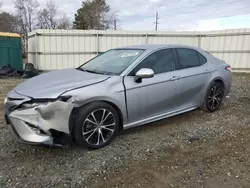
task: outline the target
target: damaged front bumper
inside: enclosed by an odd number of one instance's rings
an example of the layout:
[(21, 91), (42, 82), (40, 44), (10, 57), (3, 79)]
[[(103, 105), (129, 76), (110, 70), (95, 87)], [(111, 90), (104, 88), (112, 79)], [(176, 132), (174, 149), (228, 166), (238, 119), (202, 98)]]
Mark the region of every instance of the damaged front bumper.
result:
[(30, 127), (25, 122), (14, 118), (10, 120), (7, 115), (6, 117), (6, 122), (9, 122), (8, 127), (15, 139), (20, 142), (30, 144), (41, 144), (50, 145), (54, 145), (53, 138), (49, 135), (44, 134), (40, 134), (36, 131)]
[(23, 143), (34, 144), (57, 145), (62, 145), (67, 144), (70, 139), (69, 120), (71, 112), (74, 107), (73, 103), (69, 102), (64, 102), (59, 100), (47, 102), (31, 103), (31, 99), (21, 96), (17, 98), (7, 98), (4, 103), (5, 103), (5, 115), (6, 121), (10, 130), (12, 134), (16, 139), (18, 141)]

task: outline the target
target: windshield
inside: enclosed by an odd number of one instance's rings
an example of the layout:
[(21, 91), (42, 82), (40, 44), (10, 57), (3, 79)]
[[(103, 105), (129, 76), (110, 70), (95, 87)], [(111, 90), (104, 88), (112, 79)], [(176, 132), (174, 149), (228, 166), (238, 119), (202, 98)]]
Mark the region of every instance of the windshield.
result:
[(124, 71), (134, 60), (142, 54), (143, 50), (141, 49), (113, 49), (115, 50), (110, 50), (96, 57), (80, 67), (81, 70), (85, 71), (99, 74), (118, 75)]

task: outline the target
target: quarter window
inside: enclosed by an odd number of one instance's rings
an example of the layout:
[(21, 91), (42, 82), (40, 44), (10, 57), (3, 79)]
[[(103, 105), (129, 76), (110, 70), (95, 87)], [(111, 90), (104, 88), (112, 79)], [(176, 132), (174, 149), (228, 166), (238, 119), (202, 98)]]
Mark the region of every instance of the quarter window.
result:
[(186, 49), (178, 48), (180, 49), (176, 49), (179, 57), (179, 61), (180, 67), (178, 68), (182, 69), (194, 67), (199, 66), (200, 64), (198, 55), (196, 51), (191, 49)]
[(205, 57), (199, 53), (197, 51), (199, 58), (201, 66), (202, 65), (206, 63), (207, 61)]
[(153, 70), (155, 74), (157, 74), (171, 71), (175, 70), (175, 61), (173, 53), (171, 49), (166, 49), (164, 50), (160, 50), (156, 52), (153, 53), (146, 58), (134, 69), (133, 74), (134, 76), (138, 70), (139, 71), (142, 68), (149, 68)]

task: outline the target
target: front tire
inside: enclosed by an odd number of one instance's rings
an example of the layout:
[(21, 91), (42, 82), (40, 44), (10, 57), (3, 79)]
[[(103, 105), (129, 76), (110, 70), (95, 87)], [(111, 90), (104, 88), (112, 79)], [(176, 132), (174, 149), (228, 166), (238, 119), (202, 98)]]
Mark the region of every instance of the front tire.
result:
[(202, 109), (206, 110), (204, 111), (212, 112), (216, 111), (220, 106), (224, 97), (224, 86), (222, 82), (212, 82), (209, 87), (207, 91), (203, 102)]
[(80, 108), (75, 118), (74, 126), (73, 131), (73, 135), (76, 142), (79, 146), (91, 149), (97, 149), (105, 146), (110, 143), (117, 134), (119, 127), (119, 117), (117, 112), (112, 106), (107, 103), (103, 102), (94, 102)]

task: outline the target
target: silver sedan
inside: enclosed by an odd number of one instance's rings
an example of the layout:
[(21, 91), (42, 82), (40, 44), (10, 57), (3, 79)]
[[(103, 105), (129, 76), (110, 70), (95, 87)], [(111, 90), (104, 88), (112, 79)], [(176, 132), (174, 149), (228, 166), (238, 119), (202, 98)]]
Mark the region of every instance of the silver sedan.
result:
[(5, 117), (8, 125), (14, 137), (19, 141), (31, 144), (63, 145), (73, 140), (80, 146), (94, 149), (102, 147), (110, 143), (117, 133), (123, 130), (193, 110), (200, 107), (209, 112), (213, 112), (219, 108), (224, 97), (230, 93), (232, 75), (230, 66), (202, 49), (194, 47), (181, 45), (139, 45), (112, 49), (94, 58), (77, 68), (54, 71), (37, 76), (22, 83), (9, 92), (4, 102), (5, 108)]

